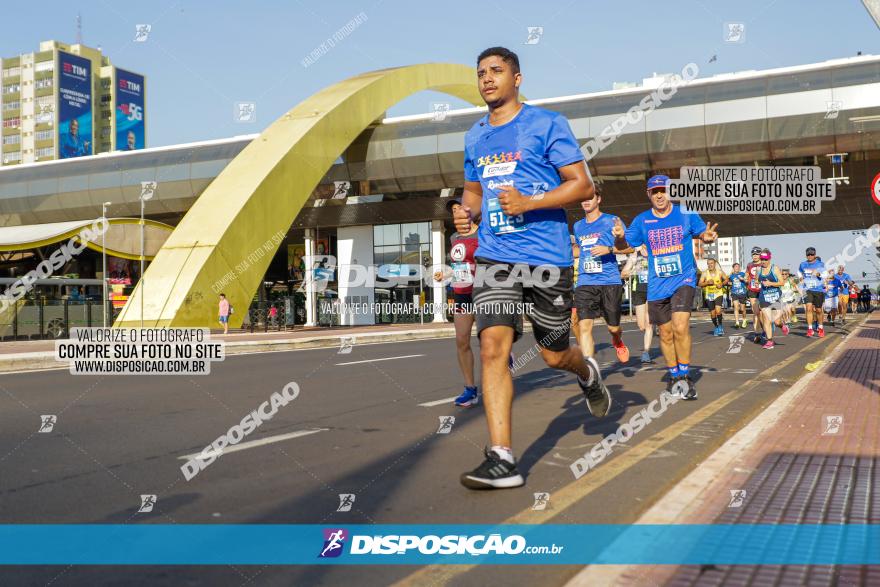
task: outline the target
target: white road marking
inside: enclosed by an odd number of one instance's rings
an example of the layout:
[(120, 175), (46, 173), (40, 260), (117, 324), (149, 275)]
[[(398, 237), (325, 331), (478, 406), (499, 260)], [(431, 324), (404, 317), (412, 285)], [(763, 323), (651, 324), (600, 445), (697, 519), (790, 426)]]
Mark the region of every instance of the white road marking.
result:
[(406, 358), (422, 357), (425, 354), (416, 354), (412, 355), (406, 355), (402, 356), (381, 358), (349, 362), (338, 363), (335, 365), (340, 366), (358, 364), (384, 361), (401, 359)]
[(452, 397), (444, 399), (418, 404), (419, 406), (424, 407), (431, 407), (444, 404), (453, 402), (457, 396), (456, 397)]
[[(216, 454), (220, 455), (235, 452), (286, 440), (309, 435), (320, 432), (330, 430), (325, 428), (302, 430), (294, 432), (272, 436), (252, 441), (245, 442), (223, 448), (220, 453), (207, 452), (204, 456), (212, 456)], [(203, 453), (196, 453), (179, 457), (180, 460), (188, 460), (199, 457)]]

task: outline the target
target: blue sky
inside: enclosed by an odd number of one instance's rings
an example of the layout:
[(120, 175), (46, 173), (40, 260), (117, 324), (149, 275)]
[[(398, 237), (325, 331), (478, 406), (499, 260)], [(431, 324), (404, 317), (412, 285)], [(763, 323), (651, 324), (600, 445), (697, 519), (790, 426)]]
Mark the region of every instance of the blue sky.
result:
[[(153, 0), (146, 2), (43, 0), (39, 2), (10, 3), (4, 11), (22, 25), (5, 27), (0, 42), (0, 55), (8, 56), (37, 49), (40, 40), (51, 39), (74, 42), (76, 13), (82, 14), (84, 43), (102, 48), (115, 64), (148, 75), (148, 144), (157, 146), (257, 132), (305, 98), (324, 87), (361, 72), (398, 65), (434, 61), (472, 64), (480, 50), (493, 45), (505, 45), (520, 54), (524, 75), (523, 92), (532, 99), (611, 89), (613, 81), (638, 81), (654, 72), (678, 72), (691, 60), (700, 66), (702, 77), (725, 72), (796, 65), (863, 53), (880, 53), (880, 34), (859, 0), (827, 2), (796, 0), (769, 0), (726, 2), (711, 0), (601, 2), (576, 0), (568, 2), (463, 1), (401, 2), (397, 0), (316, 2), (288, 0)], [(367, 20), (309, 68), (300, 62), (323, 41), (361, 12)], [(393, 115), (426, 112), (439, 95), (427, 93), (407, 99), (389, 112)], [(250, 124), (235, 123), (233, 117), (234, 103), (241, 101), (257, 102), (257, 122)], [(725, 21), (746, 23), (744, 44), (724, 44), (722, 34)], [(537, 45), (525, 45), (528, 26), (544, 26), (544, 35)], [(148, 23), (153, 27), (146, 42), (134, 43), (135, 24)]]
[[(480, 50), (492, 45), (504, 45), (519, 53), (524, 74), (523, 93), (533, 99), (612, 89), (613, 81), (639, 81), (655, 72), (679, 72), (689, 61), (699, 64), (701, 77), (728, 72), (803, 64), (866, 53), (880, 54), (880, 33), (859, 0), (742, 0), (722, 3), (717, 0), (515, 2), (485, 1), (402, 2), (397, 0), (316, 2), (288, 0), (152, 0), (148, 2), (44, 0), (40, 2), (10, 3), (3, 12), (15, 21), (0, 38), (0, 56), (36, 50), (41, 40), (75, 41), (77, 12), (82, 15), (84, 43), (101, 47), (116, 65), (147, 75), (147, 119), (150, 147), (258, 132), (313, 92), (358, 73), (392, 66), (433, 61), (472, 64)], [(361, 12), (366, 19), (351, 34), (307, 68), (300, 62), (322, 42)], [(389, 110), (390, 115), (426, 113), (433, 101), (449, 101), (448, 97), (426, 92), (408, 99)], [(722, 40), (725, 22), (745, 23), (745, 42), (731, 45)], [(236, 102), (256, 102), (255, 123), (235, 123), (233, 116)], [(146, 42), (134, 43), (135, 24), (147, 23), (153, 27)], [(529, 25), (545, 27), (539, 44), (525, 45)], [(826, 246), (839, 250), (851, 235), (844, 233)], [(817, 248), (833, 236), (827, 233), (818, 238)], [(876, 271), (865, 261), (865, 271)]]

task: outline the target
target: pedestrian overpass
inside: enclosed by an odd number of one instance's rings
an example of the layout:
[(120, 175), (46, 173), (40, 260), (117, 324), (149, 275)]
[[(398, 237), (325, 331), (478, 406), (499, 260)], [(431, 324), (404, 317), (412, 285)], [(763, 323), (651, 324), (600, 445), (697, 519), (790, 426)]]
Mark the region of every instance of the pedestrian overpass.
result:
[[(118, 215), (137, 214), (142, 180), (159, 183), (154, 198), (147, 203), (147, 216), (178, 226), (145, 275), (151, 291), (145, 302), (144, 320), (147, 325), (203, 325), (213, 321), (215, 299), (210, 285), (275, 232), (293, 227), (350, 226), (444, 219), (443, 191), (463, 185), (463, 134), (485, 111), (477, 108), (385, 119), (383, 111), (411, 93), (433, 88), (479, 104), (473, 68), (433, 64), (384, 70), (358, 76), (316, 93), (258, 135), (0, 169), (0, 218), (7, 224), (33, 224), (94, 218), (101, 201), (114, 201)], [(644, 179), (653, 172), (676, 176), (681, 165), (819, 165), (831, 177), (831, 153), (847, 153), (837, 174), (849, 179), (837, 186), (837, 199), (816, 216), (718, 216), (722, 235), (814, 232), (864, 228), (880, 221), (880, 209), (870, 198), (869, 185), (880, 165), (880, 57), (862, 56), (794, 67), (729, 74), (694, 80), (637, 124), (626, 126), (618, 139), (589, 162), (608, 211), (629, 219), (645, 207)], [(566, 114), (580, 143), (595, 137), (654, 88), (647, 86), (530, 102)], [(249, 300), (263, 276), (270, 256), (235, 279), (236, 294)], [(120, 319), (122, 324), (140, 324), (139, 287)], [(336, 198), (334, 182), (349, 182), (351, 188)]]

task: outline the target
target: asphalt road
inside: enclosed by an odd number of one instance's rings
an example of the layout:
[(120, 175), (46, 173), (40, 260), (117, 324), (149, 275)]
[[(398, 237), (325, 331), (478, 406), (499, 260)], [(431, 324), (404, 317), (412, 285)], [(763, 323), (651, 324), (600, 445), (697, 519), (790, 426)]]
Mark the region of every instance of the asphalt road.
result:
[[(450, 403), (461, 387), (452, 339), (353, 346), (350, 355), (324, 349), (230, 356), (205, 377), (75, 376), (60, 370), (0, 376), (0, 521), (4, 523), (308, 523), (332, 525), (371, 523), (629, 523), (749, 419), (788, 387), (842, 330), (831, 328), (825, 340), (807, 340), (799, 327), (769, 352), (747, 341), (739, 354), (728, 354), (728, 338), (714, 338), (704, 313), (692, 329), (699, 401), (678, 403), (584, 477), (576, 481), (568, 466), (664, 390), (662, 361), (644, 368), (637, 363), (641, 334), (626, 325), (625, 339), (634, 356), (628, 367), (617, 366), (603, 326), (598, 328), (598, 359), (608, 364), (606, 380), (615, 400), (611, 415), (601, 421), (589, 416), (573, 376), (547, 369), (537, 357), (515, 376), (514, 445), (528, 483), (522, 489), (475, 493), (459, 486), (458, 474), (479, 464), (487, 438), (482, 408), (458, 409)], [(400, 566), (334, 567), (228, 567), (9, 567), (0, 569), (1, 585), (384, 585), (405, 579), (409, 584), (506, 585), (561, 585), (579, 569), (571, 566), (420, 569)], [(300, 386), (300, 395), (244, 440), (248, 442), (293, 436), (224, 454), (189, 482), (181, 474), (182, 456), (198, 452), (292, 380)], [(141, 493), (158, 495), (153, 513), (137, 513)], [(550, 507), (542, 512), (532, 510), (534, 492), (550, 492)], [(337, 512), (340, 492), (357, 495), (351, 512)], [(42, 414), (55, 414), (58, 419), (52, 433), (38, 433)], [(451, 434), (437, 434), (441, 416), (456, 416)], [(527, 351), (535, 341), (528, 335), (515, 346), (517, 356)]]

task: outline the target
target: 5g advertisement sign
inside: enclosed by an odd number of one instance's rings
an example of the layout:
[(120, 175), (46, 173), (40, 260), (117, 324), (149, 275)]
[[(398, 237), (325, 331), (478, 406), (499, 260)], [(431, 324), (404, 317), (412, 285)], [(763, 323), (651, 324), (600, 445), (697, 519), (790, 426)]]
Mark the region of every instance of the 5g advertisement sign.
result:
[(115, 119), (115, 140), (116, 150), (128, 151), (141, 149), (145, 148), (145, 83), (144, 76), (116, 68)]

